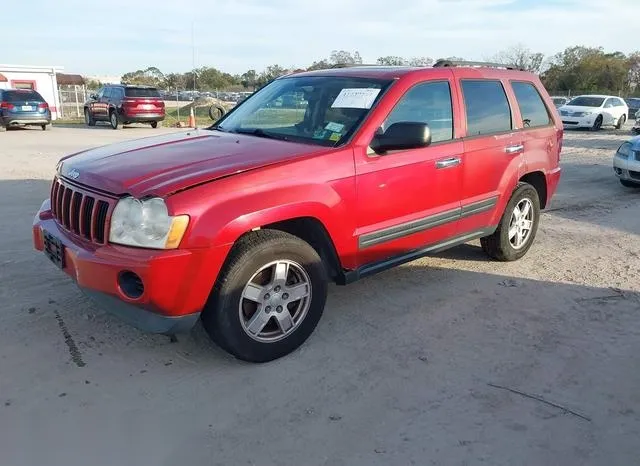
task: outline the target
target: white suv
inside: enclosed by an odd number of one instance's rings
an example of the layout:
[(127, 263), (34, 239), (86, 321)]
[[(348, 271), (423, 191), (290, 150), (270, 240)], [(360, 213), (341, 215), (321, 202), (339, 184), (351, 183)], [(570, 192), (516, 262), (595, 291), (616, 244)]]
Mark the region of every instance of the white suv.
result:
[(558, 109), (563, 121), (564, 128), (590, 128), (596, 131), (603, 126), (613, 126), (617, 129), (622, 128), (627, 119), (628, 107), (624, 100), (616, 96), (598, 95), (582, 95), (576, 97), (566, 104)]

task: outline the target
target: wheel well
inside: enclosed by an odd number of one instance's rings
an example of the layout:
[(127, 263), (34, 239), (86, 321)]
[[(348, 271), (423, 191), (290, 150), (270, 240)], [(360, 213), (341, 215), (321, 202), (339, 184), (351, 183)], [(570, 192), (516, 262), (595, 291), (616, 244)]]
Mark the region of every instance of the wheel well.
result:
[(540, 201), (540, 206), (543, 210), (546, 206), (547, 202), (547, 189), (546, 178), (544, 174), (540, 171), (529, 173), (520, 178), (519, 182), (524, 182), (530, 184), (537, 190)]
[(273, 229), (287, 232), (297, 237), (311, 245), (319, 255), (327, 268), (327, 272), (332, 280), (336, 280), (342, 272), (342, 268), (333, 242), (329, 234), (322, 223), (314, 217), (300, 217), (263, 225), (261, 229)]

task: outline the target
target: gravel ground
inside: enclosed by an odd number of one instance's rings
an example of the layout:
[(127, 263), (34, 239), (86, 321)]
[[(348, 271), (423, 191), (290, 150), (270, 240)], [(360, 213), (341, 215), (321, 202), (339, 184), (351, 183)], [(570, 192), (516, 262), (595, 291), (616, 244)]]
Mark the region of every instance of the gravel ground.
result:
[[(31, 248), (32, 217), (47, 194), (58, 157), (83, 148), (156, 133), (147, 126), (116, 131), (105, 128), (11, 131), (0, 135), (0, 211), (3, 245), (0, 251), (0, 301), (0, 446), (2, 466), (42, 465), (311, 465), (636, 465), (640, 460), (640, 263), (637, 252), (640, 228), (640, 192), (623, 188), (612, 174), (611, 161), (615, 149), (630, 133), (625, 131), (567, 132), (563, 152), (563, 176), (557, 197), (543, 217), (536, 244), (521, 262), (505, 264), (487, 261), (476, 242), (387, 272), (346, 287), (332, 287), (324, 318), (306, 345), (288, 357), (266, 365), (242, 364), (211, 345), (200, 326), (172, 343), (167, 337), (143, 334), (95, 308), (67, 278)], [(523, 396), (506, 388), (541, 398), (549, 403)]]

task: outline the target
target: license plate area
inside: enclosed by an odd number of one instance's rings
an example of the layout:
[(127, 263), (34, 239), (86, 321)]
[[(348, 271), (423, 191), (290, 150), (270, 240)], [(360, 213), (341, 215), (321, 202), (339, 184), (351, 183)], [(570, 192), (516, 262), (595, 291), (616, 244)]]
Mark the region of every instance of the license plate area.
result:
[(33, 111), (33, 107), (32, 106), (24, 105), (21, 107), (22, 111)]
[(63, 270), (65, 266), (65, 259), (64, 246), (60, 239), (49, 233), (43, 229), (44, 251), (45, 255), (58, 267)]

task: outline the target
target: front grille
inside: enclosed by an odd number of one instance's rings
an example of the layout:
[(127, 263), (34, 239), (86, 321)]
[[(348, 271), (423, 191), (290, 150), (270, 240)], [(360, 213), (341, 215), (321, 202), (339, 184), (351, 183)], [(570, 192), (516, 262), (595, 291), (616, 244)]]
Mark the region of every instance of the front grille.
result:
[(68, 185), (56, 178), (53, 183), (51, 194), (51, 202), (52, 214), (61, 227), (86, 239), (98, 244), (106, 244), (106, 229), (110, 205), (109, 201), (84, 191), (74, 186)]
[(632, 179), (636, 180), (640, 180), (640, 172), (634, 171), (629, 170), (629, 174)]

